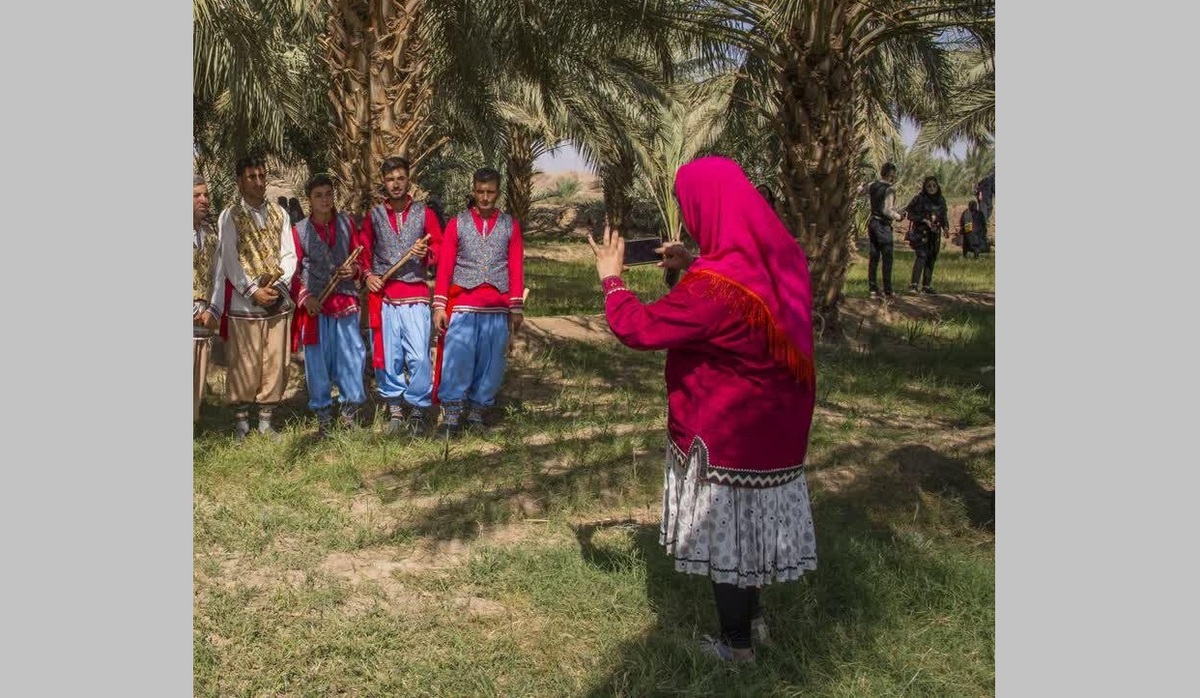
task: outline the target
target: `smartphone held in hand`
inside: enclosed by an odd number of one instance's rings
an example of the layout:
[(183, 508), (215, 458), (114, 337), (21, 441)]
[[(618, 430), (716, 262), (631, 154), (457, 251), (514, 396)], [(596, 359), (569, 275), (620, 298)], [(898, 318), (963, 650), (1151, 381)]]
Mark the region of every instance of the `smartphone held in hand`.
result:
[[(664, 243), (661, 235), (654, 236), (652, 231), (639, 226), (629, 225), (625, 232), (623, 266), (629, 267), (652, 264), (656, 264), (662, 261), (663, 255), (656, 251), (663, 247)], [(603, 239), (605, 220), (600, 220), (594, 225), (593, 238), (598, 242)]]
[(658, 251), (664, 244), (660, 238), (644, 238), (625, 241), (623, 264), (627, 266), (635, 266), (651, 264), (656, 264), (663, 259), (662, 253)]

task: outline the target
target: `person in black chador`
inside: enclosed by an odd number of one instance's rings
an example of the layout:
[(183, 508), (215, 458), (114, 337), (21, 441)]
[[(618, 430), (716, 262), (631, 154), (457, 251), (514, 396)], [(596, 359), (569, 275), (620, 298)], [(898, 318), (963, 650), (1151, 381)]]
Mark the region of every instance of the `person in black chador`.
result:
[(444, 211), (441, 197), (436, 195), (429, 195), (426, 199), (426, 206), (433, 211), (443, 229), (444, 229), (446, 222), (446, 216)]
[(907, 238), (910, 245), (916, 253), (909, 290), (917, 293), (919, 281), (921, 293), (935, 294), (932, 284), (933, 268), (941, 246), (941, 238), (948, 235), (948, 218), (947, 205), (936, 177), (929, 176), (924, 179), (921, 190), (910, 202), (906, 208), (906, 214), (911, 223)]
[(975, 200), (970, 200), (968, 204), (968, 208), (961, 213), (959, 230), (962, 240), (963, 257), (965, 258), (971, 253), (977, 259), (980, 253), (987, 253), (989, 249), (987, 234), (987, 223)]
[(985, 221), (990, 221), (992, 212), (995, 193), (995, 173), (993, 169), (977, 183), (975, 192), (979, 210), (984, 217)]
[(291, 222), (293, 225), (306, 218), (306, 215), (297, 197), (293, 197), (287, 200), (286, 210), (288, 211)]

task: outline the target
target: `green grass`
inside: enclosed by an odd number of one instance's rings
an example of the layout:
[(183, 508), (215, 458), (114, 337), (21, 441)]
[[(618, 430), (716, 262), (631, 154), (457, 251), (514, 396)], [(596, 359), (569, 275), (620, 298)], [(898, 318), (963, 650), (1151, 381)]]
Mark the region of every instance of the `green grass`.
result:
[[(940, 293), (995, 292), (995, 253), (982, 255), (978, 258), (963, 259), (960, 249), (944, 243), (935, 264), (931, 283)], [(901, 242), (895, 246), (893, 264), (893, 285), (899, 292), (908, 288), (915, 259), (915, 253)], [(844, 295), (852, 297), (862, 297), (867, 295), (867, 248), (860, 249), (861, 259), (850, 268), (843, 290)]]
[[(237, 447), (225, 436), (231, 414), (209, 397), (194, 446), (194, 693), (200, 696), (651, 696), (660, 695), (981, 696), (994, 694), (994, 373), (994, 322), (990, 311), (968, 304), (948, 310), (910, 343), (903, 320), (881, 326), (861, 346), (818, 344), (818, 407), (810, 453), (810, 480), (818, 539), (819, 569), (799, 582), (766, 588), (764, 599), (775, 645), (760, 649), (758, 664), (733, 672), (696, 654), (695, 637), (716, 630), (708, 580), (674, 573), (657, 542), (665, 406), (661, 354), (634, 352), (613, 344), (560, 340), (512, 361), (502, 393), (498, 427), (454, 443), (384, 439), (377, 427), (316, 443), (307, 436), (316, 426), (299, 401), (291, 405), (283, 443), (254, 439)], [(572, 313), (599, 313), (600, 295), (591, 263), (531, 264), (538, 304)], [(992, 271), (983, 265), (963, 271), (963, 287), (983, 289)], [(661, 294), (656, 270), (640, 269), (633, 279), (648, 295)]]
[[(526, 312), (530, 317), (587, 314), (603, 313), (603, 296), (594, 264), (585, 259), (579, 262), (567, 263), (538, 255), (539, 246), (534, 245), (527, 255), (525, 266), (526, 285), (530, 288), (530, 302)], [(651, 265), (634, 267), (624, 274), (627, 286), (648, 302), (660, 297), (666, 290), (662, 280), (662, 270)], [(574, 243), (586, 250), (586, 243)], [(554, 249), (563, 249), (564, 245), (553, 245)], [(586, 251), (589, 258), (592, 252)], [(567, 249), (573, 244), (568, 242)]]

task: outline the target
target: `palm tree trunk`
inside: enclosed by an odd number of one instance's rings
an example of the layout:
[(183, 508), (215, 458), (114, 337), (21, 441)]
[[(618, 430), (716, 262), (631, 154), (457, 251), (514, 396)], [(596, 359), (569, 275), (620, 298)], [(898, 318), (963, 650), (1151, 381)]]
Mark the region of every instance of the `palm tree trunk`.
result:
[(331, 79), (330, 98), (335, 132), (332, 149), (333, 168), (340, 182), (338, 207), (353, 213), (362, 213), (369, 204), (369, 198), (364, 200), (363, 194), (369, 192), (372, 172), (369, 166), (370, 140), (370, 125), (368, 103), (370, 70), (369, 59), (374, 37), (369, 28), (369, 3), (361, 0), (331, 0), (325, 34), (321, 39), (326, 63)]
[(854, 166), (863, 144), (856, 126), (856, 101), (852, 75), (853, 53), (849, 45), (841, 50), (810, 51), (805, 23), (791, 31), (790, 45), (776, 55), (779, 108), (776, 123), (783, 148), (781, 165), (782, 205), (785, 218), (808, 257), (813, 289), (814, 314), (820, 315), (826, 332), (838, 330), (838, 303), (853, 254), (852, 214)]
[(631, 192), (635, 176), (636, 161), (632, 153), (623, 153), (614, 161), (602, 163), (599, 172), (602, 180), (603, 196), (607, 221), (614, 229), (621, 230), (632, 209)]
[(343, 184), (344, 207), (351, 212), (362, 213), (374, 203), (379, 187), (379, 166), (386, 157), (397, 155), (417, 160), (432, 143), (429, 121), (433, 91), (426, 77), (426, 44), (418, 33), (420, 16), (425, 0), (330, 0), (330, 11), (326, 34), (322, 40), (326, 50), (326, 61), (333, 83), (329, 98), (334, 114), (334, 166)]
[(525, 129), (516, 125), (510, 125), (507, 134), (505, 208), (510, 215), (523, 224), (527, 222), (532, 200), (532, 179), (535, 156), (534, 149), (534, 136)]
[(376, 175), (383, 160), (391, 156), (402, 156), (412, 161), (421, 155), (420, 149), (427, 144), (433, 91), (427, 79), (427, 46), (418, 33), (424, 0), (377, 0), (371, 7), (378, 14), (374, 19), (375, 44), (371, 56), (370, 107), (371, 117), (371, 169)]

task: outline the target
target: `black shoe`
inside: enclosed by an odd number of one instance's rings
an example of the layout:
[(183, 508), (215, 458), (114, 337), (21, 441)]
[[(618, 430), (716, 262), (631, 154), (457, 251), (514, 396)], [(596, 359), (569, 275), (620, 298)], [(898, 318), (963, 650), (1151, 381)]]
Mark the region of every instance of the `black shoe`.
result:
[(390, 404), (386, 407), (389, 418), (387, 423), (384, 428), (384, 433), (390, 435), (394, 435), (402, 433), (405, 428), (403, 409), (400, 405)]
[(349, 430), (355, 429), (359, 426), (358, 417), (358, 411), (357, 407), (349, 408), (343, 407), (340, 413), (339, 418), (340, 423), (343, 428)]
[(885, 290), (883, 296), (884, 294), (884, 298), (889, 300), (895, 298), (895, 293), (891, 290)]
[(467, 416), (467, 425), (469, 429), (480, 431), (485, 430), (484, 411), (482, 407), (472, 406), (469, 410)]
[(878, 299), (882, 297), (878, 289), (869, 289), (869, 299)]
[(919, 292), (918, 285), (914, 283), (915, 284), (910, 284), (909, 288), (908, 289), (910, 293), (917, 293)]
[(326, 411), (317, 412), (318, 426), (316, 434), (318, 438), (323, 438), (329, 436), (333, 428), (333, 420), (331, 415), (326, 409)]
[(419, 436), (424, 432), (426, 423), (425, 418), (424, 411), (419, 408), (413, 407), (404, 423), (409, 434), (413, 436)]
[(930, 295), (937, 295), (937, 291), (933, 287), (929, 286), (926, 286), (921, 289), (922, 293)]

